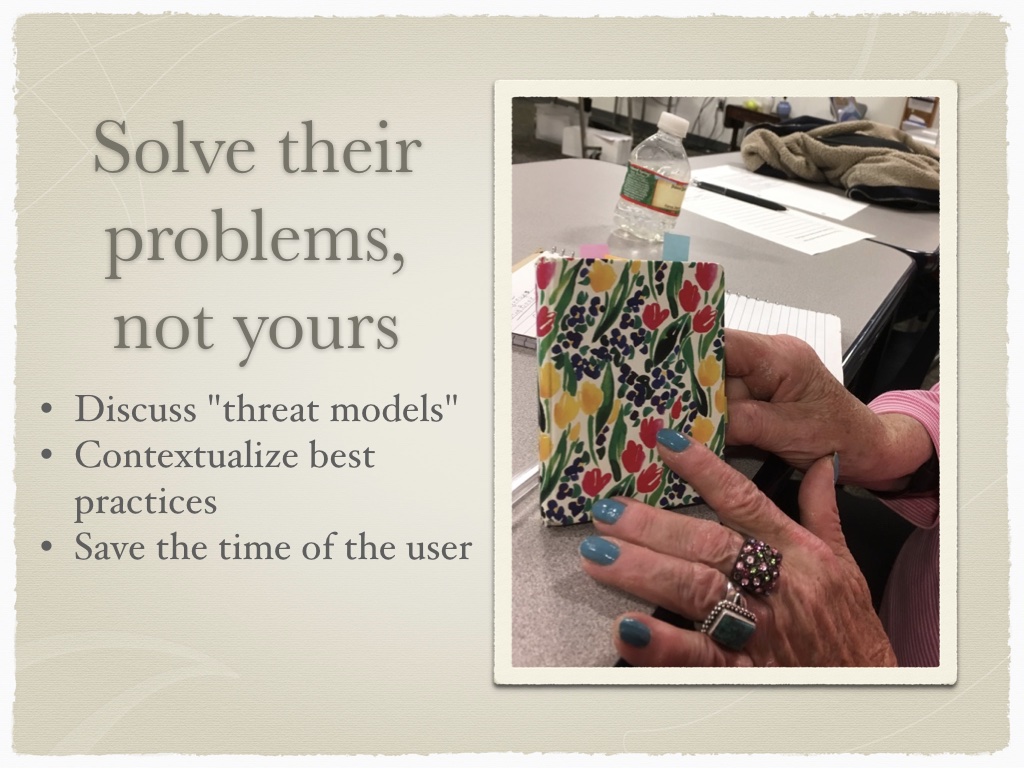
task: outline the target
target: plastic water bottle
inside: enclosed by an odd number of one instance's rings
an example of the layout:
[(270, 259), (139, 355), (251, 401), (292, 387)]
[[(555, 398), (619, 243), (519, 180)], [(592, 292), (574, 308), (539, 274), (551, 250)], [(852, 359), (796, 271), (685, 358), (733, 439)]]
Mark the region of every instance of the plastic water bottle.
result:
[(615, 226), (633, 236), (648, 241), (662, 241), (665, 233), (674, 228), (690, 178), (690, 165), (682, 143), (690, 125), (686, 119), (668, 112), (663, 112), (657, 124), (658, 132), (640, 143), (633, 151), (613, 219)]

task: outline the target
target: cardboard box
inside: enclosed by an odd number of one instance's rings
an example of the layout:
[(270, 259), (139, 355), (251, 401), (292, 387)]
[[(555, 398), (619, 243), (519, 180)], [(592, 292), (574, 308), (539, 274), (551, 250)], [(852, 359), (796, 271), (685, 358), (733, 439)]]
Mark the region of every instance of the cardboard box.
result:
[[(622, 165), (628, 164), (630, 154), (632, 150), (632, 142), (630, 136), (600, 129), (588, 128), (586, 142), (588, 151), (585, 157), (594, 158)], [(578, 125), (567, 127), (562, 131), (562, 154), (573, 157), (581, 157), (580, 146), (580, 130)]]
[(536, 104), (535, 135), (538, 140), (548, 141), (556, 144), (561, 143), (564, 129), (569, 126), (579, 126), (579, 110), (562, 104)]

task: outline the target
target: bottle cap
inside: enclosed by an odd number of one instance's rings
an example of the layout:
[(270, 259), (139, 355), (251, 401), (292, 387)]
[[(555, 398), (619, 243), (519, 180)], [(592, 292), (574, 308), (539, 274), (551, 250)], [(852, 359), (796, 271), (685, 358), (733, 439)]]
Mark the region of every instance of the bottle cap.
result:
[(687, 134), (689, 127), (689, 121), (683, 117), (667, 112), (663, 112), (660, 117), (657, 124), (658, 129), (681, 139)]

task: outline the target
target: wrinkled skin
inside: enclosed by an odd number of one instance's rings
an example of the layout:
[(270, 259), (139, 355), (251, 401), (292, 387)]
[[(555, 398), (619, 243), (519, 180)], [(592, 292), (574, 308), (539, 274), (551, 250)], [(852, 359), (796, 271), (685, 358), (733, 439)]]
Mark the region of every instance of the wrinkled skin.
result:
[(839, 453), (841, 468), (840, 481), (876, 490), (899, 490), (900, 484), (930, 457), (934, 446), (920, 423), (910, 417), (894, 414), (879, 416), (854, 397), (828, 370), (808, 344), (791, 336), (766, 336), (736, 331), (726, 331), (726, 383), (728, 403), (727, 444), (751, 445), (776, 454), (798, 469), (805, 470), (817, 459)]
[(765, 597), (747, 597), (747, 607), (757, 615), (757, 630), (741, 652), (729, 651), (699, 632), (680, 629), (643, 614), (627, 614), (651, 631), (651, 642), (641, 649), (624, 642), (615, 631), (615, 642), (620, 655), (635, 666), (896, 666), (895, 656), (872, 605), (869, 588), (845, 544), (835, 503), (832, 459), (817, 461), (809, 470), (800, 489), (801, 527), (776, 508), (752, 483), (696, 441), (679, 454), (660, 448), (665, 464), (691, 484), (719, 514), (723, 524), (692, 518), (625, 499), (626, 509), (613, 525), (595, 522), (597, 533), (619, 546), (620, 554), (611, 564), (600, 565), (581, 557), (583, 570), (598, 581), (622, 589), (700, 622), (726, 593), (727, 578), (746, 533), (771, 544), (784, 554), (777, 590)]
[[(618, 618), (613, 638), (620, 655), (635, 666), (896, 666), (895, 656), (873, 607), (867, 585), (845, 543), (835, 502), (833, 456), (837, 454), (841, 480), (877, 490), (898, 490), (933, 451), (929, 436), (915, 419), (899, 415), (878, 416), (857, 400), (831, 375), (807, 344), (795, 338), (726, 331), (726, 383), (729, 402), (728, 444), (751, 445), (770, 451), (806, 473), (799, 494), (800, 524), (787, 517), (748, 480), (696, 441), (678, 453), (658, 446), (666, 466), (693, 486), (718, 515), (722, 525), (654, 508), (628, 499), (617, 499), (627, 506), (614, 525), (595, 521), (596, 532), (619, 547), (618, 557), (603, 565), (581, 557), (583, 570), (600, 582), (622, 589), (700, 623), (726, 593), (727, 579), (743, 541), (747, 535), (766, 541), (784, 554), (778, 588), (769, 596), (746, 598), (747, 607), (757, 615), (757, 630), (741, 652), (727, 650), (702, 633), (679, 629), (641, 613)], [(623, 618), (642, 623), (650, 632), (650, 641), (641, 648), (625, 642), (617, 631)]]

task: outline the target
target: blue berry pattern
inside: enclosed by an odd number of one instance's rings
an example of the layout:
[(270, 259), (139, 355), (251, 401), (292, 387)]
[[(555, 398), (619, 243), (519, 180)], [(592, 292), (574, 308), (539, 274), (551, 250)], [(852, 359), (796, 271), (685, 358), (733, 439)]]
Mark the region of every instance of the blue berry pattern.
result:
[(695, 491), (664, 468), (656, 451), (656, 434), (661, 427), (682, 431), (722, 454), (726, 417), (724, 381), (724, 274), (718, 264), (540, 257), (537, 262), (539, 401), (542, 518), (548, 525), (566, 525), (590, 521), (593, 501), (615, 495), (630, 496), (664, 509), (697, 502)]

